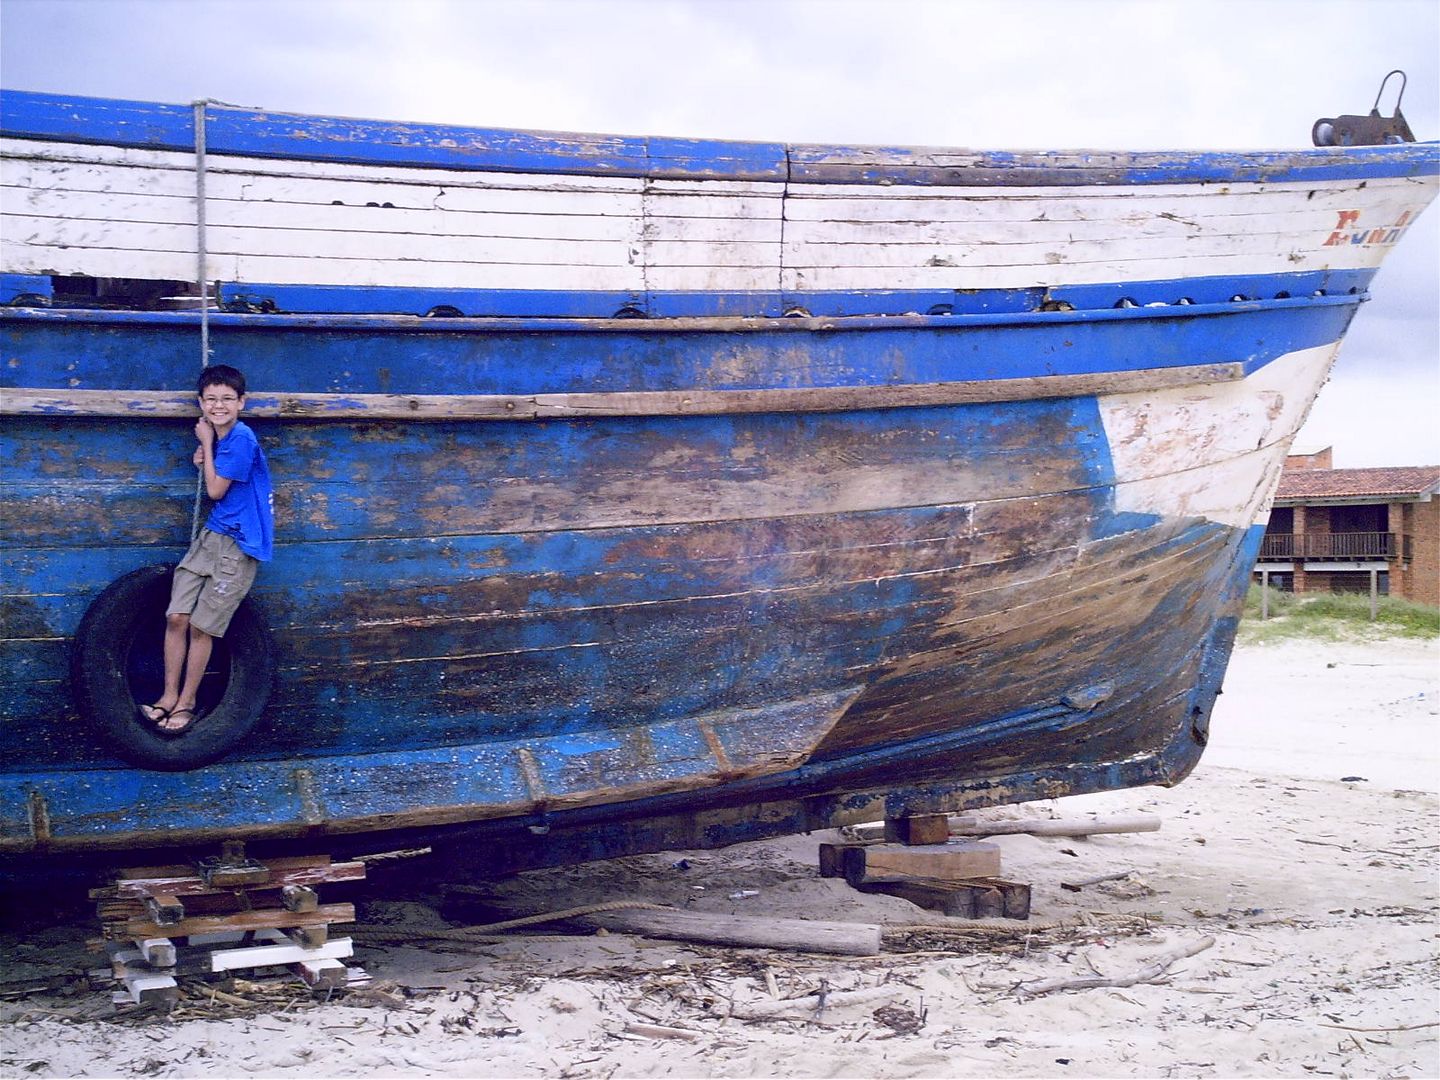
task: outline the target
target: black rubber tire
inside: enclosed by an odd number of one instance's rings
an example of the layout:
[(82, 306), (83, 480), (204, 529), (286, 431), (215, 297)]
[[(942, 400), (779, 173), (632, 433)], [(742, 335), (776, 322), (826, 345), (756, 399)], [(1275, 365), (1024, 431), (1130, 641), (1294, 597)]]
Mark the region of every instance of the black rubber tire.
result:
[(259, 720), (272, 690), (275, 668), (273, 643), (257, 605), (249, 596), (241, 603), (223, 639), (216, 640), (200, 701), (201, 718), (180, 737), (164, 737), (139, 715), (138, 706), (159, 697), (160, 647), (170, 592), (173, 566), (150, 566), (128, 573), (105, 588), (87, 610), (76, 633), (71, 654), (71, 678), (74, 700), (81, 714), (125, 761), (147, 768), (174, 771), (194, 769), (215, 762), (247, 736)]

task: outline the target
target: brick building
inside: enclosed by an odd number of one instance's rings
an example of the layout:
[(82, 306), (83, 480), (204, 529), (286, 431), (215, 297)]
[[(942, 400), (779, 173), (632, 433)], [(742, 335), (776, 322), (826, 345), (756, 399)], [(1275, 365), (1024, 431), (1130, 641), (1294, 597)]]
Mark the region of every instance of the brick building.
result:
[(1440, 466), (1333, 469), (1330, 448), (1313, 454), (1292, 454), (1286, 461), (1255, 570), (1256, 576), (1279, 588), (1296, 592), (1370, 592), (1373, 580), (1379, 592), (1440, 608)]

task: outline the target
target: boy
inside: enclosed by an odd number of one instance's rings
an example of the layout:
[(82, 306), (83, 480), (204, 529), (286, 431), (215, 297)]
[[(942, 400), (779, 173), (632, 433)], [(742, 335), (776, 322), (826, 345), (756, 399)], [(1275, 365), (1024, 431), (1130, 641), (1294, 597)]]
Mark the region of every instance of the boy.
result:
[(245, 403), (246, 383), (242, 372), (225, 364), (207, 367), (198, 379), (198, 396), (202, 414), (194, 429), (199, 444), (192, 460), (202, 471), (206, 493), (214, 503), (213, 511), (174, 574), (164, 642), (164, 691), (157, 703), (140, 706), (140, 712), (163, 736), (182, 736), (197, 721), (196, 696), (216, 637), (222, 637), (240, 603), (253, 583), (259, 563), (271, 559), (273, 535), (272, 493), (267, 461), (252, 430), (238, 419)]

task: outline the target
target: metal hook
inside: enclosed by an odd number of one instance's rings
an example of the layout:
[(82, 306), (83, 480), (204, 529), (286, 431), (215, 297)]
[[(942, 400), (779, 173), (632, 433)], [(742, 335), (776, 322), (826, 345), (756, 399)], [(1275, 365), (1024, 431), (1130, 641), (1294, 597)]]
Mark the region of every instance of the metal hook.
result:
[(1402, 80), (1400, 90), (1395, 103), (1395, 111), (1393, 115), (1398, 116), (1401, 102), (1408, 80), (1405, 72), (1401, 69), (1393, 69), (1382, 80), (1375, 101), (1372, 106), (1371, 115), (1379, 117), (1378, 107), (1386, 86), (1391, 77), (1398, 74)]

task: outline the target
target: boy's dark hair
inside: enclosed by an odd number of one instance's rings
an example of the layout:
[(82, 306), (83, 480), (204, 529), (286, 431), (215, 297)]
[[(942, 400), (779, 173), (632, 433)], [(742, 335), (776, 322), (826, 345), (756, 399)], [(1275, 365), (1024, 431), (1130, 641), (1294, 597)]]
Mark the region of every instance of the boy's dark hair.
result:
[(246, 382), (244, 374), (236, 368), (226, 365), (214, 365), (204, 369), (199, 377), (197, 385), (197, 394), (203, 396), (206, 387), (220, 385), (234, 390), (238, 397), (244, 398), (246, 391)]

